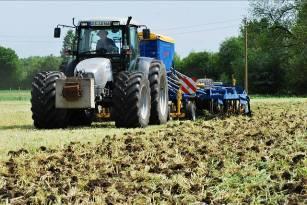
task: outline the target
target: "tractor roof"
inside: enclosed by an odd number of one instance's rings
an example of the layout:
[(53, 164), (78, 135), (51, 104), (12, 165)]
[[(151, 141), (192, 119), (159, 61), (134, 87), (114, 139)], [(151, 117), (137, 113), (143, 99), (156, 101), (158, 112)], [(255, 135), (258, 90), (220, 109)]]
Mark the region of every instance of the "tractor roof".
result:
[[(93, 23), (104, 22), (113, 22), (115, 21), (120, 22), (120, 25), (126, 25), (127, 21), (128, 18), (124, 18), (110, 17), (93, 17), (95, 18), (81, 20), (79, 21), (79, 25), (83, 22), (89, 22)], [(130, 22), (130, 24), (135, 25), (140, 25), (137, 22), (132, 19)]]

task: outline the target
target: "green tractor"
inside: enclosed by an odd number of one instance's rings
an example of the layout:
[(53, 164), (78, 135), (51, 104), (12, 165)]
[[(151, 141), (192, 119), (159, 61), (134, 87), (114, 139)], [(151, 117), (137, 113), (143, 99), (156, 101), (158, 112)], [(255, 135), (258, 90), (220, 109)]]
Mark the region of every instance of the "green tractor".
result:
[[(168, 85), (165, 66), (163, 62), (157, 59), (148, 57), (141, 57), (139, 44), (138, 29), (145, 26), (134, 23), (131, 17), (127, 19), (93, 19), (80, 21), (77, 25), (71, 26), (75, 28), (76, 38), (76, 49), (68, 52), (74, 57), (59, 71), (39, 72), (34, 78), (32, 83), (31, 100), (31, 109), (35, 127), (41, 129), (64, 128), (70, 125), (89, 125), (96, 119), (110, 119), (115, 121), (116, 127), (144, 127), (149, 124), (163, 124), (167, 122), (169, 116), (168, 95)], [(146, 28), (141, 31), (143, 40), (149, 39), (151, 35), (150, 30)], [(65, 25), (58, 25), (54, 31), (54, 37), (59, 39), (61, 31), (60, 26), (65, 27)]]

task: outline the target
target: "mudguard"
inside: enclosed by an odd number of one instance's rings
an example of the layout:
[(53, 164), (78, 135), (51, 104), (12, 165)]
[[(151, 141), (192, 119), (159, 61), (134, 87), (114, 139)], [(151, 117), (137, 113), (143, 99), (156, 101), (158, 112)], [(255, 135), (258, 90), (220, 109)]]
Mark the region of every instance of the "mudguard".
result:
[(67, 61), (62, 63), (60, 66), (60, 71), (64, 73), (65, 75), (65, 76), (69, 77), (73, 77), (74, 75), (74, 70), (76, 66), (78, 63), (76, 59), (71, 59)]
[(153, 58), (145, 57), (138, 57), (137, 59), (131, 62), (129, 67), (128, 70), (128, 71), (132, 72), (136, 72), (137, 71), (142, 72), (147, 76), (149, 75), (149, 71), (150, 67), (154, 64), (159, 64), (160, 69), (165, 69), (165, 66), (162, 61)]
[(97, 95), (101, 94), (107, 83), (108, 82), (112, 82), (113, 80), (112, 66), (110, 60), (106, 58), (97, 57), (95, 58), (91, 58), (80, 61), (77, 65), (74, 71), (74, 76), (77, 77), (80, 73), (84, 76), (82, 77), (94, 78), (95, 91), (95, 95)]

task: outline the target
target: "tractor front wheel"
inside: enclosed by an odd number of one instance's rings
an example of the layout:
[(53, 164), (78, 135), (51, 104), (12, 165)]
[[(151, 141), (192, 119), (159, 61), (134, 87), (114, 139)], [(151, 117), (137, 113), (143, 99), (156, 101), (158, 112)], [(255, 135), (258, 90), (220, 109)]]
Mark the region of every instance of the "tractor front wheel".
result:
[(64, 79), (66, 78), (62, 72), (54, 71), (51, 72), (41, 72), (37, 74), (34, 78), (32, 83), (31, 98), (31, 104), (32, 118), (34, 122), (34, 127), (42, 129), (65, 128), (67, 125), (68, 117), (68, 113), (66, 109), (59, 109), (55, 108), (56, 80), (61, 78)]

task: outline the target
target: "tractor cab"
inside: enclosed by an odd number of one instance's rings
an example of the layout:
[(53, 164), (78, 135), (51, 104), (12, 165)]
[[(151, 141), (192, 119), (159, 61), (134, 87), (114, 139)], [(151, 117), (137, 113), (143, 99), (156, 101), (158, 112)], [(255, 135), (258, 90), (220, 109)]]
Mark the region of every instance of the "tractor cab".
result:
[(101, 19), (103, 20), (95, 20), (81, 21), (76, 31), (78, 36), (76, 57), (80, 60), (87, 58), (98, 57), (104, 57), (109, 59), (113, 62), (122, 64), (121, 67), (125, 64), (136, 58), (138, 51), (138, 47), (137, 30), (138, 26), (129, 22), (125, 22), (119, 19), (113, 20)]
[[(140, 26), (135, 22), (130, 20), (132, 18), (125, 19), (115, 18), (117, 19), (101, 18), (97, 19), (82, 20), (75, 27), (76, 38), (75, 41), (75, 50), (67, 52), (75, 57), (76, 63), (89, 58), (95, 58), (100, 57), (110, 59), (113, 69), (119, 71), (124, 70), (129, 66), (130, 62), (136, 59), (139, 55), (139, 47), (138, 34), (137, 30)], [(64, 25), (59, 25), (55, 28), (54, 37), (58, 38), (60, 33), (59, 27)], [(145, 29), (148, 33), (149, 29)]]

